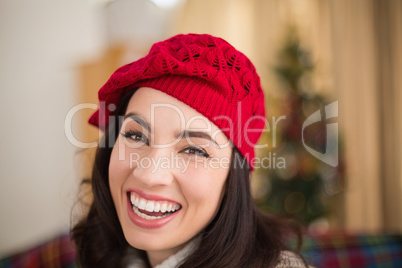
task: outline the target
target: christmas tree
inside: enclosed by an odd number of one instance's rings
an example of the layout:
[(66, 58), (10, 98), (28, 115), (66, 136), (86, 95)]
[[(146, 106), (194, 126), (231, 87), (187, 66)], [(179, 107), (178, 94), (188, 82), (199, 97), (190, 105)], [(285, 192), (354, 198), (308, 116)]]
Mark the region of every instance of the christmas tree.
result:
[[(276, 140), (273, 148), (266, 148), (259, 152), (260, 157), (270, 157), (270, 167), (259, 169), (257, 175), (265, 179), (266, 192), (255, 201), (265, 211), (295, 216), (300, 219), (301, 223), (307, 225), (327, 215), (329, 211), (327, 203), (330, 197), (339, 193), (342, 187), (342, 167), (343, 161), (338, 157), (336, 166), (328, 164), (313, 156), (306, 148), (307, 147), (322, 154), (326, 154), (327, 146), (327, 122), (323, 119), (303, 128), (303, 124), (310, 115), (319, 110), (325, 119), (325, 106), (329, 103), (326, 97), (319, 94), (312, 90), (312, 76), (315, 67), (308, 51), (301, 46), (297, 32), (295, 28), (291, 29), (284, 45), (278, 55), (278, 65), (273, 69), (280, 81), (283, 98), (279, 100), (282, 119), (270, 135), (275, 135)], [(269, 139), (268, 134), (264, 134), (262, 141)]]

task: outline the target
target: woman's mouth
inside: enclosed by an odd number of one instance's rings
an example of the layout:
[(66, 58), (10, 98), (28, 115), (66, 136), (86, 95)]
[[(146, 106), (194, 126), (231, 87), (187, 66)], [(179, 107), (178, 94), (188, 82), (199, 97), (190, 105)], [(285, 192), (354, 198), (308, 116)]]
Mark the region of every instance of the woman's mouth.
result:
[(148, 200), (138, 194), (134, 192), (128, 192), (128, 197), (130, 201), (133, 210), (135, 214), (141, 218), (148, 220), (155, 220), (164, 218), (180, 210), (181, 209), (181, 205), (177, 203), (171, 201), (163, 200)]

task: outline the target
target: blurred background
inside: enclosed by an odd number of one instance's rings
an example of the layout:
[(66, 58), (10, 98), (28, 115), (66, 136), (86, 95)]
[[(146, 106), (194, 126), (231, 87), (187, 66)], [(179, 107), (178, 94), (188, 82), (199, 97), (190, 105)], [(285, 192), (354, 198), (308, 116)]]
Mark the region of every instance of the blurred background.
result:
[[(266, 211), (296, 216), (309, 232), (324, 233), (336, 230), (354, 233), (402, 233), (402, 0), (131, 0), (68, 0), (0, 0), (0, 105), (2, 127), (0, 131), (0, 257), (25, 249), (69, 230), (75, 211), (80, 181), (89, 174), (93, 150), (83, 150), (71, 143), (71, 135), (78, 141), (86, 143), (98, 141), (98, 130), (86, 123), (97, 102), (97, 92), (116, 68), (144, 56), (152, 44), (178, 33), (209, 33), (223, 38), (250, 58), (259, 72), (266, 95), (267, 116), (270, 123), (277, 122), (276, 127), (262, 137), (261, 142), (270, 145), (258, 151), (258, 156), (269, 159), (270, 166), (256, 171), (252, 178), (253, 192), (257, 205)], [(333, 153), (338, 161), (329, 164), (312, 155), (307, 146), (322, 155)], [(302, 124), (317, 110), (320, 120), (308, 126)], [(331, 117), (326, 106), (334, 104), (336, 115)], [(85, 104), (82, 109), (73, 109), (79, 104)], [(71, 125), (71, 133), (64, 130)]]

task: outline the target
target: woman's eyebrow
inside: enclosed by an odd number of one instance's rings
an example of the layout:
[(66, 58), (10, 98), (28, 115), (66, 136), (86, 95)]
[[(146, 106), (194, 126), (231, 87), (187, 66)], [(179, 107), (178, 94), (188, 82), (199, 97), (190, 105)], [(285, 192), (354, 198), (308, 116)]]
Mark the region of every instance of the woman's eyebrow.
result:
[(211, 141), (216, 145), (219, 147), (219, 146), (217, 143), (208, 133), (199, 131), (184, 130), (178, 134), (176, 138), (182, 137), (186, 137), (203, 138)]
[[(203, 138), (209, 140), (218, 146), (218, 144), (208, 133), (200, 131), (198, 131), (184, 130), (177, 135), (176, 138), (184, 137)], [(151, 132), (151, 127), (149, 123), (139, 115), (134, 113), (129, 113), (124, 116), (124, 120), (128, 118), (129, 118), (136, 122), (146, 129), (149, 132)]]
[(149, 132), (151, 132), (151, 127), (146, 120), (141, 117), (141, 116), (134, 113), (129, 113), (124, 116), (124, 120), (127, 120), (125, 119), (129, 118), (136, 122), (143, 127)]

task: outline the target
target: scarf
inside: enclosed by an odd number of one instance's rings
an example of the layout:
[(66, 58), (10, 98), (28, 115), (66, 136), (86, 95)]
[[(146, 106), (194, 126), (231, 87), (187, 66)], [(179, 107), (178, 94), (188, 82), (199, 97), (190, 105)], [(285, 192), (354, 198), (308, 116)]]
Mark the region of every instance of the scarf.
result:
[[(180, 250), (175, 254), (171, 256), (160, 264), (156, 265), (156, 266), (152, 268), (175, 268), (184, 262), (186, 258), (194, 252), (197, 248), (200, 242), (199, 236), (198, 238), (191, 240), (185, 247)], [(146, 261), (142, 258), (141, 258), (137, 249), (132, 248), (127, 255), (125, 263), (127, 263), (126, 268), (146, 268), (147, 266)]]

